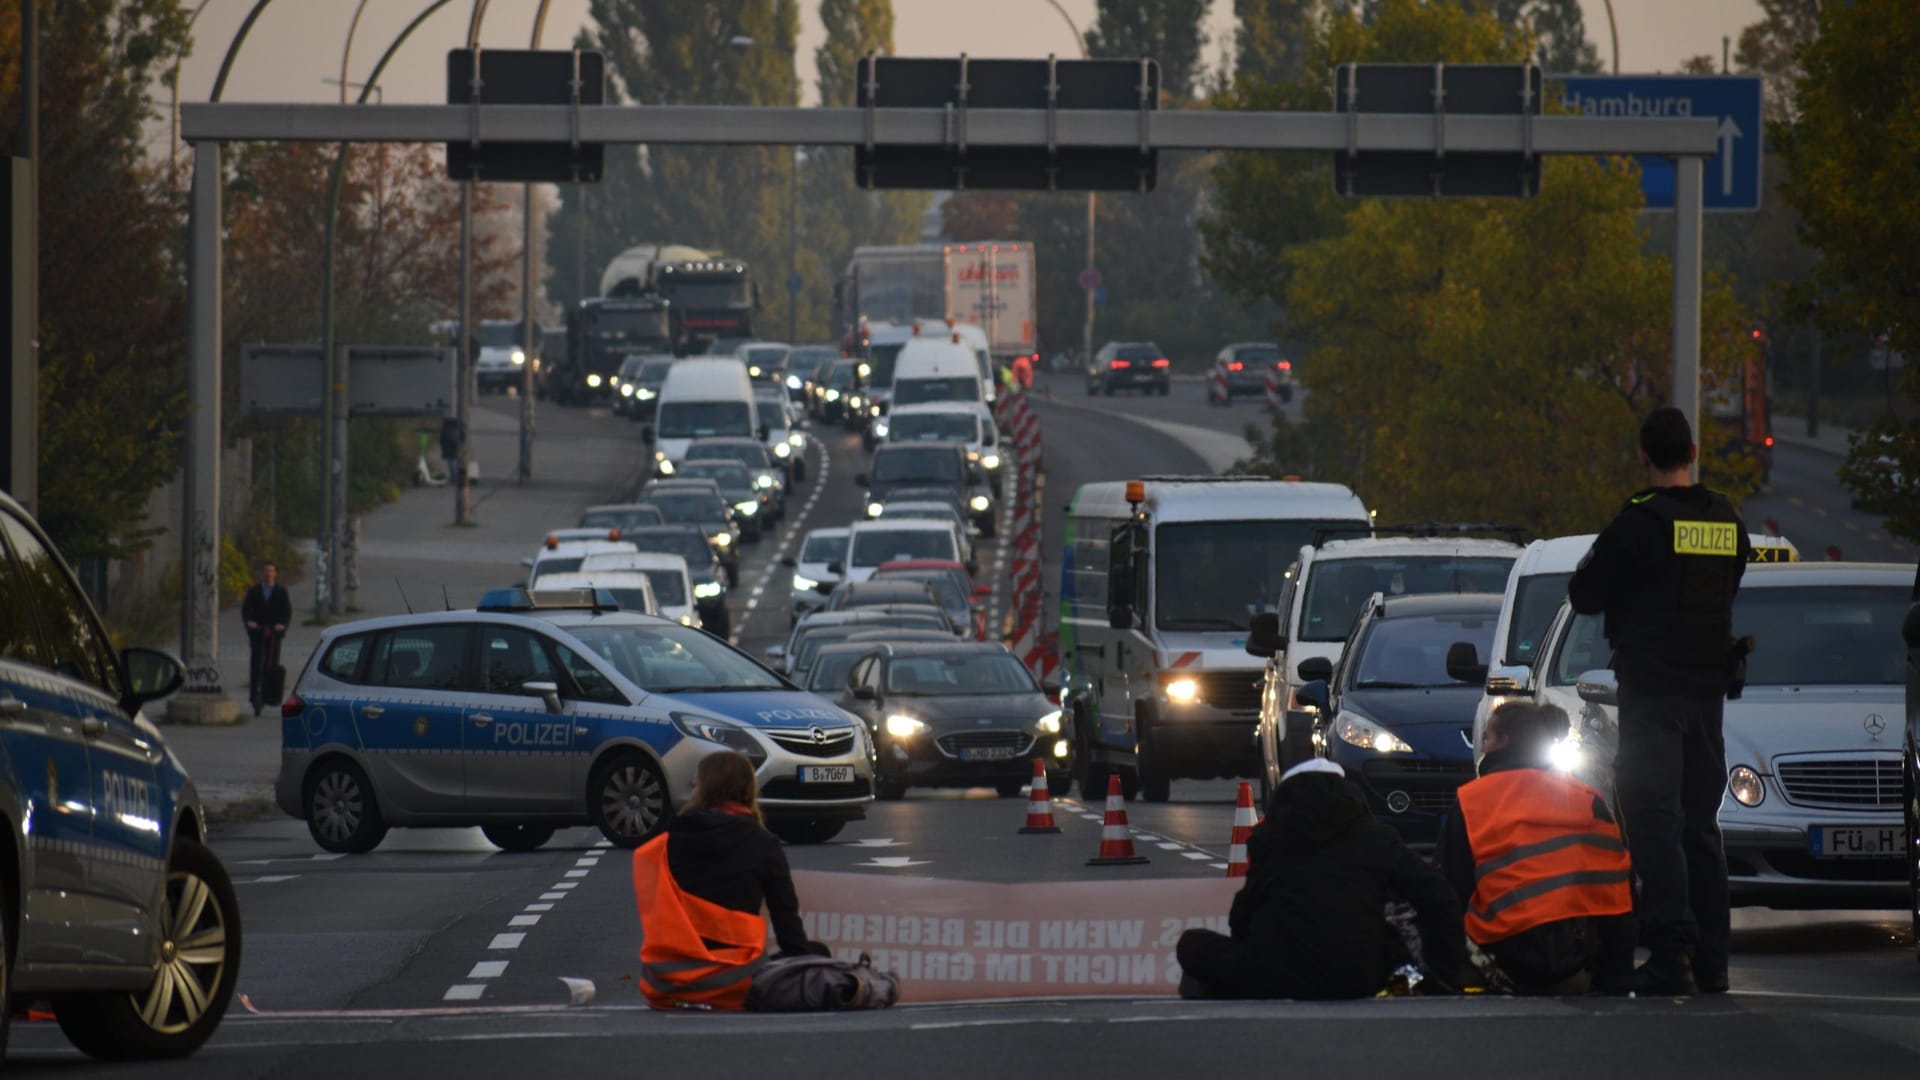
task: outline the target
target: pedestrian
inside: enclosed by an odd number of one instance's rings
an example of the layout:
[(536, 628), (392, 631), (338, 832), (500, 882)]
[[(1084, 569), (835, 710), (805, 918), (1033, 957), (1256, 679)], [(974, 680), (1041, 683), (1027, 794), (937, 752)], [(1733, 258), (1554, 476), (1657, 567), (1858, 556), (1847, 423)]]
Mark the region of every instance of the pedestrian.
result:
[(751, 979), (763, 965), (769, 920), (782, 956), (830, 954), (827, 948), (806, 938), (786, 856), (778, 838), (765, 828), (758, 804), (754, 766), (744, 754), (729, 750), (709, 754), (696, 765), (693, 792), (682, 812), (669, 820), (663, 833), (636, 849), (633, 859), (634, 886), (642, 930), (641, 990), (655, 1008), (690, 1006), (733, 1011), (744, 1008)]
[(1598, 536), (1569, 583), (1569, 601), (1577, 613), (1602, 614), (1618, 688), (1618, 746), (1615, 767), (1619, 806), (1639, 887), (1635, 914), (1650, 957), (1634, 975), (1634, 990), (1649, 993), (1724, 992), (1728, 987), (1730, 912), (1725, 854), (1717, 819), (1727, 774), (1721, 715), (1737, 662), (1730, 613), (1751, 549), (1745, 525), (1725, 497), (1689, 480), (1689, 468), (1698, 457), (1689, 421), (1678, 409), (1662, 408), (1649, 415), (1640, 429), (1640, 457), (1650, 481)]
[(243, 598), (241, 613), (248, 637), (250, 653), (249, 672), (249, 698), (254, 716), (258, 716), (264, 704), (275, 703), (284, 686), (283, 672), (278, 686), (274, 685), (273, 677), (280, 665), (280, 647), (292, 615), (290, 596), (286, 589), (277, 584), (277, 565), (268, 562), (261, 565), (258, 583), (249, 588)]
[(1452, 983), (1461, 969), (1464, 948), (1461, 910), (1451, 888), (1429, 862), (1408, 848), (1394, 829), (1372, 817), (1362, 793), (1335, 763), (1314, 758), (1287, 771), (1270, 798), (1266, 818), (1249, 837), (1247, 878), (1229, 910), (1229, 935), (1198, 929), (1186, 931), (1177, 942), (1182, 997), (1335, 999), (1369, 997), (1381, 990), (1404, 958), (1402, 938), (1385, 916), (1389, 901), (1404, 901), (1414, 906), (1426, 973), (1442, 988)]
[(1033, 368), (1033, 359), (1028, 355), (1023, 353), (1016, 356), (1012, 365), (1013, 380), (1019, 390), (1023, 392), (1031, 389), (1033, 385), (1035, 376)]
[(1569, 731), (1568, 717), (1558, 706), (1515, 701), (1496, 707), (1485, 725), (1479, 778), (1462, 786), (1440, 836), (1435, 859), (1466, 911), (1466, 935), (1489, 964), (1488, 984), (1521, 993), (1568, 994), (1624, 989), (1632, 976), (1635, 943), (1630, 864), (1622, 833), (1603, 794), (1550, 765), (1549, 752)]

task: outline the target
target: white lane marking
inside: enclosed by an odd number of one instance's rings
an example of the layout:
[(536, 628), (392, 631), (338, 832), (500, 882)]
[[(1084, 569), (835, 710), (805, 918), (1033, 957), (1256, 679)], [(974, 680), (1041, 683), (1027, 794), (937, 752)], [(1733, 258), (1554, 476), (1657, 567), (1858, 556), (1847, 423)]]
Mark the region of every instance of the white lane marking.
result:
[(573, 881), (563, 881), (555, 884), (550, 888), (557, 890), (571, 890), (577, 888), (579, 882)]
[(497, 933), (491, 941), (488, 948), (492, 950), (506, 950), (519, 948), (525, 937), (525, 933)]
[(1012, 1017), (991, 1019), (918, 1023), (910, 1025), (910, 1030), (940, 1030), (978, 1027), (1011, 1026), (1031, 1024), (1071, 1024), (1077, 1022), (1073, 1019), (1062, 1017)]
[(548, 912), (552, 910), (554, 906), (552, 903), (530, 903), (523, 910), (527, 912)]
[(567, 894), (563, 892), (547, 892), (540, 895), (539, 899), (542, 901), (556, 901), (564, 898)]
[(511, 917), (508, 924), (511, 927), (530, 927), (538, 925), (541, 916), (537, 914), (522, 914)]
[(907, 856), (880, 856), (854, 865), (863, 867), (886, 868), (902, 868), (930, 864), (930, 860), (914, 860)]
[(898, 846), (903, 846), (900, 842), (890, 838), (862, 838), (845, 846), (860, 848), (882, 848)]
[(736, 646), (741, 640), (748, 622), (758, 608), (766, 590), (776, 572), (785, 569), (781, 562), (796, 539), (803, 535), (805, 524), (828, 485), (831, 474), (831, 458), (824, 440), (814, 439), (809, 443), (818, 449), (819, 467), (811, 481), (812, 489), (798, 513), (783, 521), (777, 544), (767, 558), (767, 564), (750, 590), (730, 640)]
[(1214, 858), (1209, 853), (1198, 851), (1186, 851), (1182, 853), (1183, 857), (1193, 860), (1208, 860)]
[(1156, 845), (1160, 850), (1175, 851), (1182, 850), (1186, 845), (1176, 842), (1164, 842)]
[(600, 864), (598, 858), (582, 858), (576, 862), (575, 867), (590, 869)]
[(467, 979), (488, 979), (500, 977), (508, 967), (508, 961), (480, 961), (475, 964), (468, 974)]
[(1207, 865), (1214, 869), (1225, 870), (1229, 868), (1227, 863), (1223, 862), (1212, 862)]
[(480, 999), (485, 989), (484, 984), (456, 984), (449, 987), (443, 996), (444, 1001), (476, 1001)]
[(603, 838), (595, 842), (594, 847), (602, 849), (609, 848), (612, 846), (611, 841)]
[(582, 869), (572, 869), (565, 872), (564, 877), (571, 879), (585, 878), (589, 871)]
[(272, 884), (295, 880), (301, 875), (266, 875), (260, 877), (248, 879), (235, 879), (230, 882), (234, 885), (265, 884)]

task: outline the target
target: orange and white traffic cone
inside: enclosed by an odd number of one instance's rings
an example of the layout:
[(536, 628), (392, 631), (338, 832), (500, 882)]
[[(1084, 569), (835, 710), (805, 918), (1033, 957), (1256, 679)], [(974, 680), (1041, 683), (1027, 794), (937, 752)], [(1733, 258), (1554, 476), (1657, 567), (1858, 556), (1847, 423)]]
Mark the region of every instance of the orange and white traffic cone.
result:
[(1033, 776), (1030, 792), (1030, 799), (1025, 826), (1018, 831), (1022, 834), (1053, 834), (1062, 832), (1051, 815), (1049, 787), (1042, 759), (1036, 757), (1033, 761)]
[(1136, 854), (1132, 843), (1119, 774), (1109, 774), (1107, 798), (1101, 843), (1098, 856), (1087, 861), (1087, 866), (1104, 866), (1142, 864), (1150, 860)]
[(1248, 845), (1251, 833), (1256, 823), (1251, 784), (1243, 780), (1239, 785), (1234, 819), (1230, 837), (1230, 845), (1226, 873), (1229, 878), (1245, 877), (1248, 871)]

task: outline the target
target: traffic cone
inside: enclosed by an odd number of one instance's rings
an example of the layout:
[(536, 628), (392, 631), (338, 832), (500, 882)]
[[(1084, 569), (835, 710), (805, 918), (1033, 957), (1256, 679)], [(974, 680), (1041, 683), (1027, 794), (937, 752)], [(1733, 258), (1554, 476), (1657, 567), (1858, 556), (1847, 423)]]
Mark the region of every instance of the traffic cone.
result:
[(1239, 785), (1234, 819), (1230, 837), (1230, 846), (1226, 872), (1228, 878), (1238, 878), (1246, 876), (1248, 869), (1248, 856), (1247, 847), (1251, 832), (1256, 823), (1251, 786), (1250, 782), (1242, 781)]
[(1120, 776), (1110, 772), (1102, 837), (1098, 856), (1087, 861), (1087, 866), (1103, 866), (1145, 864), (1148, 859), (1135, 853), (1128, 824)]
[(1034, 758), (1033, 763), (1033, 777), (1030, 790), (1030, 799), (1025, 826), (1018, 831), (1022, 834), (1049, 834), (1060, 833), (1061, 829), (1055, 824), (1050, 807), (1050, 792), (1042, 758)]

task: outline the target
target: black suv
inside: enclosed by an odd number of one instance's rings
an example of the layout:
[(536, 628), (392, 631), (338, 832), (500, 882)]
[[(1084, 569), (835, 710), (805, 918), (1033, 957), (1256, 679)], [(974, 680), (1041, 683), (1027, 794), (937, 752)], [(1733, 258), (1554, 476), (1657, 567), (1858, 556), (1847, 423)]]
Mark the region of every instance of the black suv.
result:
[(867, 488), (866, 503), (867, 517), (878, 517), (887, 501), (906, 489), (938, 489), (950, 492), (984, 538), (996, 535), (995, 509), (988, 483), (981, 468), (967, 460), (966, 447), (957, 443), (891, 443), (880, 446), (875, 453), (869, 472), (856, 475), (855, 482)]
[(1111, 342), (1099, 349), (1087, 371), (1087, 391), (1090, 396), (1101, 394), (1111, 396), (1116, 389), (1139, 390), (1164, 396), (1170, 392), (1170, 361), (1162, 350), (1153, 342)]

